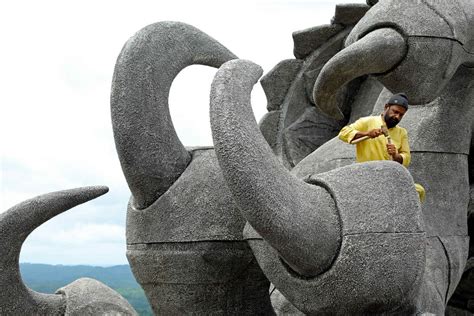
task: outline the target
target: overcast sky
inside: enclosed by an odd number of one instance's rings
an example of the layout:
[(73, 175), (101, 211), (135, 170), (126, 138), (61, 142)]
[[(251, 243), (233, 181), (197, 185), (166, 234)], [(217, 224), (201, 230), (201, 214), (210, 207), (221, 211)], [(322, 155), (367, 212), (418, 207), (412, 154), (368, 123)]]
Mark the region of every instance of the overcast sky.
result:
[[(110, 88), (115, 61), (124, 43), (138, 30), (151, 23), (168, 20), (181, 21), (193, 25), (215, 38), (241, 58), (248, 59), (262, 66), (266, 74), (281, 60), (293, 58), (292, 32), (331, 22), (336, 3), (365, 3), (365, 0), (341, 1), (306, 0), (286, 1), (282, 0), (198, 1), (186, 0), (152, 1), (8, 1), (2, 5), (0, 62), (1, 110), (1, 182), (0, 213), (22, 201), (44, 193), (90, 185), (106, 185), (111, 189), (108, 194), (56, 217), (33, 232), (24, 245), (20, 258), (21, 262), (106, 265), (125, 264), (125, 215), (127, 202), (130, 194), (121, 170), (114, 146), (110, 115)], [(202, 66), (193, 66), (184, 70), (173, 83), (170, 98), (171, 113), (177, 132), (185, 146), (208, 145), (212, 144), (208, 114), (208, 103), (210, 86), (216, 69)], [(257, 120), (266, 112), (266, 102), (260, 85), (256, 85), (251, 99)]]

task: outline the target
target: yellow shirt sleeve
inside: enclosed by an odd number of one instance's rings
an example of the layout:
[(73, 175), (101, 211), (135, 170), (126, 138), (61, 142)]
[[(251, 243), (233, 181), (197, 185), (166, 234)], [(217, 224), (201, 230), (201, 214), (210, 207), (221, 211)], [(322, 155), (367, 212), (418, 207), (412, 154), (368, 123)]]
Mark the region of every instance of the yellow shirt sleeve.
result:
[(401, 138), (401, 144), (399, 150), (398, 149), (399, 154), (403, 157), (403, 165), (406, 167), (408, 167), (411, 161), (410, 146), (409, 148), (408, 138), (406, 130), (403, 130), (403, 132)]
[(342, 128), (338, 135), (339, 139), (347, 143), (350, 143), (358, 132), (367, 130), (367, 127), (366, 120), (362, 118), (353, 123)]

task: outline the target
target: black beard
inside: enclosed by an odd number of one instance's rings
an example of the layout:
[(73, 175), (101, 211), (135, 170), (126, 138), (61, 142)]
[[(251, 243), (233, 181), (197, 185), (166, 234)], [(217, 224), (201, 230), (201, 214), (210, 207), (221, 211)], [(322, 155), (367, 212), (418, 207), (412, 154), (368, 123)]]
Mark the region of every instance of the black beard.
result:
[(396, 126), (399, 122), (400, 121), (395, 118), (387, 116), (389, 115), (387, 114), (385, 114), (384, 119), (386, 124), (388, 128), (392, 128)]

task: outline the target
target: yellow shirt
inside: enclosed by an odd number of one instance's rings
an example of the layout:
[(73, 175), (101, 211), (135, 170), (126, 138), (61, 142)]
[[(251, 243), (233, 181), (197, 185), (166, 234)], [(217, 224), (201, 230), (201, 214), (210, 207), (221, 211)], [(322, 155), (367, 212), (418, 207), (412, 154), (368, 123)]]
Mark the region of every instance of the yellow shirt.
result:
[[(357, 162), (361, 162), (377, 160), (390, 160), (391, 158), (387, 151), (387, 138), (383, 135), (362, 141), (356, 144), (356, 158)], [(381, 116), (370, 116), (361, 118), (352, 124), (345, 126), (340, 132), (338, 136), (342, 141), (349, 143), (352, 141), (357, 132), (366, 132), (370, 130), (380, 128), (384, 123)], [(411, 159), (410, 150), (408, 142), (408, 138), (406, 129), (396, 126), (387, 130), (391, 138), (392, 143), (396, 146), (398, 152), (403, 158), (403, 164), (406, 168), (410, 163)]]
[[(386, 136), (382, 135), (378, 137), (367, 139), (356, 144), (356, 161), (361, 162), (377, 160), (391, 160), (386, 147), (387, 141)], [(340, 132), (338, 136), (342, 141), (349, 143), (352, 141), (357, 132), (364, 132), (381, 127), (384, 123), (381, 116), (370, 116), (361, 118), (352, 124), (345, 126)], [(392, 142), (396, 147), (398, 152), (403, 158), (403, 165), (407, 168), (411, 161), (410, 147), (409, 149), (407, 132), (403, 127), (396, 126), (387, 130), (392, 140)], [(415, 188), (421, 201), (425, 201), (425, 189), (419, 184), (415, 184)]]

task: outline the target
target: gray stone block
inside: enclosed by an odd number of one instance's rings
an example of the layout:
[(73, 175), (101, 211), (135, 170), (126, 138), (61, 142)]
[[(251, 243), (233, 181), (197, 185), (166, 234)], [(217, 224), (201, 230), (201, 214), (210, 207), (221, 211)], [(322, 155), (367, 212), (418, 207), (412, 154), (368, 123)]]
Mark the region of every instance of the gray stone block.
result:
[(283, 138), (285, 146), (285, 151), (291, 166), (295, 166), (304, 158), (329, 140), (337, 135), (342, 127), (345, 125), (345, 121), (337, 121), (327, 116), (314, 107), (308, 107), (302, 115), (291, 125), (283, 131)]
[(397, 28), (403, 30), (406, 35), (411, 36), (425, 36), (443, 38), (449, 38), (458, 40), (462, 43), (466, 43), (468, 38), (470, 38), (468, 26), (473, 22), (467, 19), (472, 13), (473, 8), (465, 1), (454, 1), (450, 2), (433, 0), (425, 1), (397, 0), (382, 0), (370, 9), (354, 28), (353, 33), (349, 36), (348, 41), (352, 44), (361, 34), (365, 34), (375, 25), (393, 25)]
[[(299, 310), (309, 315), (340, 315), (372, 313), (379, 314), (386, 312), (397, 312), (410, 311), (410, 305), (413, 305), (413, 298), (419, 287), (423, 273), (424, 254), (422, 250), (425, 242), (424, 234), (410, 234), (406, 233), (392, 234), (364, 234), (344, 236), (339, 255), (330, 270), (315, 278), (308, 279), (299, 276), (280, 260), (277, 252), (264, 241), (253, 236), (249, 241), (260, 265), (270, 279), (277, 287)], [(416, 257), (411, 256), (418, 253)]]
[(141, 284), (154, 311), (158, 315), (187, 315), (191, 314), (200, 315), (274, 315), (268, 294), (269, 282), (263, 274), (256, 262), (253, 255), (245, 241), (200, 241), (202, 242), (139, 244), (132, 244), (127, 246), (127, 256), (137, 281)]
[[(355, 122), (358, 118), (372, 115), (376, 115), (382, 112), (382, 109), (377, 109), (374, 105), (377, 101), (381, 92), (384, 88), (382, 84), (374, 78), (369, 77), (363, 81), (358, 90), (351, 103), (349, 123)], [(384, 103), (388, 98), (383, 98)]]
[(56, 293), (64, 296), (66, 303), (65, 315), (69, 316), (96, 315), (114, 315), (133, 316), (138, 315), (131, 305), (120, 295), (115, 291), (102, 283), (93, 279), (87, 278), (81, 278), (57, 290)]
[(272, 149), (276, 149), (278, 139), (279, 127), (282, 113), (279, 111), (272, 111), (265, 114), (262, 118), (259, 123), (260, 130), (265, 139)]
[(196, 148), (191, 151), (192, 159), (189, 165), (171, 187), (146, 209), (139, 210), (133, 207), (133, 202), (129, 204), (127, 215), (127, 256), (136, 279), (143, 288), (155, 313), (161, 315), (207, 314), (224, 315), (250, 315), (254, 313), (268, 315), (273, 314), (268, 293), (269, 283), (255, 261), (250, 249), (243, 239), (242, 232), (245, 222), (223, 178), (213, 148)]
[(336, 24), (328, 24), (293, 32), (294, 49), (293, 52), (295, 57), (299, 59), (303, 59), (319, 47), (326, 42), (332, 37), (343, 30), (344, 26)]
[(352, 4), (336, 4), (335, 16), (331, 22), (334, 24), (351, 25), (355, 25), (367, 12), (371, 8), (367, 5), (363, 4), (356, 3), (358, 4), (350, 3)]
[(242, 230), (246, 221), (241, 217), (240, 212), (232, 197), (231, 192), (224, 180), (213, 149), (196, 149), (191, 152), (192, 156), (191, 162), (174, 184), (156, 201), (146, 209), (141, 210), (135, 209), (133, 202), (129, 203), (127, 215), (127, 244), (136, 244), (172, 242), (188, 242), (217, 240), (222, 241), (242, 240)]
[(414, 178), (416, 183), (420, 183), (426, 189), (426, 199), (422, 206), (424, 214), (426, 229), (428, 236), (434, 236), (438, 235), (445, 236), (455, 235), (467, 236), (467, 219), (466, 215), (469, 202), (468, 168), (466, 155), (462, 154), (439, 153), (427, 152), (412, 152), (412, 153), (412, 162), (409, 169)]
[(273, 308), (274, 308), (277, 315), (300, 316), (304, 316), (305, 314), (300, 311), (289, 301), (282, 295), (280, 291), (273, 286), (274, 288), (271, 293), (271, 299)]
[(455, 292), (448, 303), (446, 315), (452, 316), (463, 315), (472, 315), (474, 312), (474, 257), (471, 257), (467, 262), (463, 276)]
[(314, 104), (314, 99), (312, 94), (315, 82), (321, 70), (326, 63), (343, 48), (343, 44), (344, 40), (349, 33), (350, 28), (346, 28), (333, 37), (318, 48), (306, 58), (306, 61), (304, 65), (304, 72), (305, 90), (308, 97), (312, 104)]
[(341, 167), (355, 163), (355, 149), (353, 145), (344, 143), (337, 138), (333, 138), (321, 146), (315, 151), (309, 155), (293, 168), (291, 172), (299, 178), (304, 178), (311, 175), (326, 172)]
[(300, 70), (303, 63), (301, 60), (290, 59), (288, 60), (284, 60), (280, 62), (259, 81), (267, 97), (267, 110), (272, 111), (279, 110), (284, 100), (288, 90), (296, 75)]
[[(455, 153), (468, 155), (471, 147), (472, 129), (471, 125), (474, 118), (474, 89), (472, 89), (472, 80), (474, 80), (474, 72), (462, 67), (446, 87), (445, 91), (440, 97), (426, 105), (412, 105), (399, 126), (407, 128), (410, 136), (410, 146), (413, 151), (428, 152), (436, 152)], [(456, 122), (456, 126), (453, 126), (453, 122)]]
[[(281, 107), (282, 117), (279, 124), (275, 147), (272, 147), (276, 155), (280, 158), (287, 168), (291, 168), (309, 153), (313, 151), (321, 144), (335, 135), (335, 133), (326, 136), (325, 139), (319, 136), (316, 130), (321, 129), (325, 131), (333, 127), (340, 128), (342, 123), (336, 120), (329, 118), (311, 104), (312, 100), (312, 90), (317, 76), (322, 66), (342, 48), (343, 41), (349, 30), (345, 29), (334, 36), (307, 57), (300, 72), (296, 76), (287, 92), (283, 103)], [(339, 107), (346, 110), (349, 116), (351, 100), (351, 92), (347, 88), (341, 95)], [(358, 90), (356, 79), (355, 84), (351, 83), (351, 89)]]
[[(381, 25), (389, 26), (403, 34), (406, 39), (408, 51), (404, 59), (384, 76), (378, 78), (390, 91), (403, 91), (410, 96), (412, 104), (425, 104), (434, 100), (448, 83), (460, 65), (464, 63), (471, 64), (472, 60), (472, 42), (472, 36), (474, 9), (467, 1), (455, 1), (449, 2), (437, 1), (415, 2), (407, 0), (399, 1), (387, 0), (377, 3), (360, 21), (351, 32), (346, 41), (347, 47), (366, 37)], [(378, 56), (381, 52), (373, 52), (373, 56)]]

